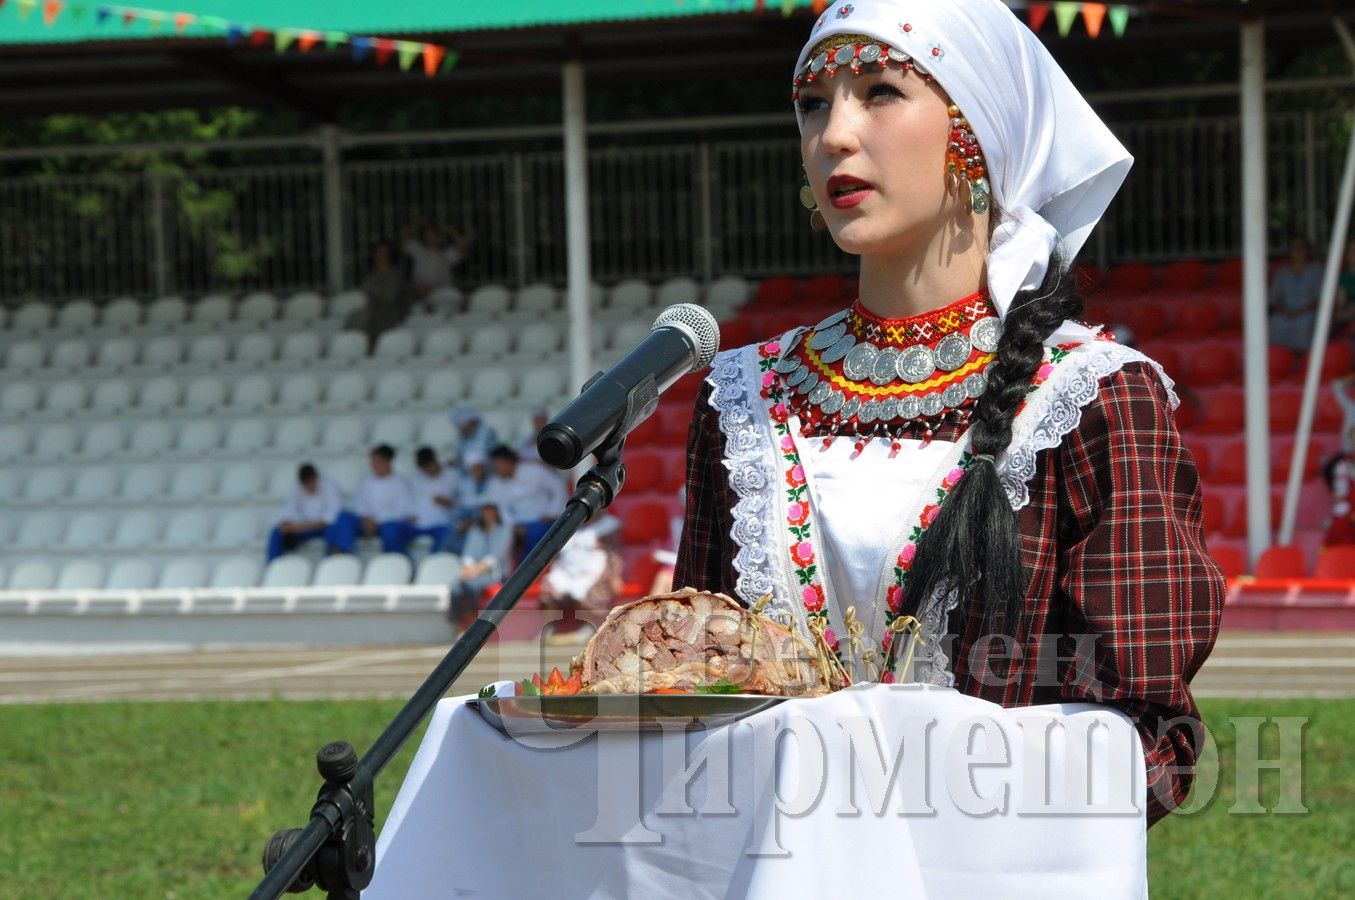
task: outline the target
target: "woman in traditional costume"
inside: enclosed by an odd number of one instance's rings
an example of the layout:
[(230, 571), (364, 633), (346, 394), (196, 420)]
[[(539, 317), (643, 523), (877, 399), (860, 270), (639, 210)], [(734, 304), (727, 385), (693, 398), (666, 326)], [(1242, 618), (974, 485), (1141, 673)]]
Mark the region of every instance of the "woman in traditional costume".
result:
[(674, 584), (726, 592), (767, 609), (838, 653), (858, 680), (907, 680), (948, 686), (1007, 707), (1073, 701), (1110, 704), (1133, 720), (1145, 749), (1150, 824), (1182, 801), (1204, 736), (1188, 684), (1214, 644), (1224, 592), (1222, 576), (1203, 546), (1199, 474), (1174, 425), (1172, 382), (1153, 360), (1076, 320), (1083, 308), (1068, 268), (1124, 179), (1133, 161), (1030, 31), (999, 0), (860, 0), (836, 3), (817, 21), (795, 67), (793, 88), (806, 179), (801, 198), (844, 251), (860, 256), (860, 299), (819, 323), (719, 355), (697, 401), (689, 439), (688, 501)]

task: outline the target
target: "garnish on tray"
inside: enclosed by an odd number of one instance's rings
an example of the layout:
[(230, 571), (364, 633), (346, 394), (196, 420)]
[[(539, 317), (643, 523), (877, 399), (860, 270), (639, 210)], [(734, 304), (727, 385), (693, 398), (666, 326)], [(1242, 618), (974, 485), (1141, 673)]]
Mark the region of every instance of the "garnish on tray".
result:
[(580, 693), (582, 689), (581, 675), (575, 671), (567, 680), (561, 673), (558, 667), (554, 667), (547, 679), (543, 681), (539, 674), (534, 673), (530, 679), (524, 679), (519, 682), (519, 694), (526, 696), (540, 696), (573, 695)]

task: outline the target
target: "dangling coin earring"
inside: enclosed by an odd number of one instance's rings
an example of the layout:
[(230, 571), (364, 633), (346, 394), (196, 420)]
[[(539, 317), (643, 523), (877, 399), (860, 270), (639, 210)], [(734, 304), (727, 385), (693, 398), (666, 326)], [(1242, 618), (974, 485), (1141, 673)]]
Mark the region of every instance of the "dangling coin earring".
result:
[(986, 174), (986, 164), (977, 140), (969, 124), (957, 106), (952, 105), (947, 109), (951, 119), (951, 130), (946, 162), (948, 190), (958, 198), (961, 183), (968, 189), (971, 209), (975, 215), (987, 214), (991, 206), (991, 190)]
[(818, 232), (825, 230), (827, 224), (818, 208), (806, 175), (799, 192), (799, 199), (802, 206), (810, 212), (810, 226), (813, 231)]

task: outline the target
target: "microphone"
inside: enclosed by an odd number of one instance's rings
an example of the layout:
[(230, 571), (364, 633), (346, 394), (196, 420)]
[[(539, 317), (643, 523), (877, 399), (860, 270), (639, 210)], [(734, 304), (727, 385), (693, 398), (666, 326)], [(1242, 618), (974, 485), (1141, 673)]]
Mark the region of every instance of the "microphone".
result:
[(557, 469), (571, 469), (611, 437), (623, 438), (657, 409), (659, 395), (685, 374), (708, 367), (719, 347), (719, 326), (710, 312), (694, 304), (684, 303), (669, 307), (658, 316), (648, 337), (605, 373), (597, 373), (583, 388), (582, 392), (537, 433), (537, 448), (542, 460)]

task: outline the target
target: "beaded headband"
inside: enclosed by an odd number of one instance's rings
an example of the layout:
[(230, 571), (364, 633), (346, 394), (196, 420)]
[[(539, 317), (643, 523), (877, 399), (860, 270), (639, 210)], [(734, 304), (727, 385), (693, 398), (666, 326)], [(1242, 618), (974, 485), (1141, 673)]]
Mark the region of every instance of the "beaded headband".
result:
[(853, 74), (860, 74), (864, 67), (873, 66), (882, 71), (893, 63), (903, 71), (915, 70), (927, 80), (931, 80), (931, 74), (909, 54), (899, 48), (890, 46), (863, 35), (838, 35), (827, 39), (818, 45), (803, 69), (794, 78), (792, 96), (792, 101), (798, 100), (800, 87), (805, 84), (812, 83), (819, 77), (834, 77), (842, 67), (848, 67)]

